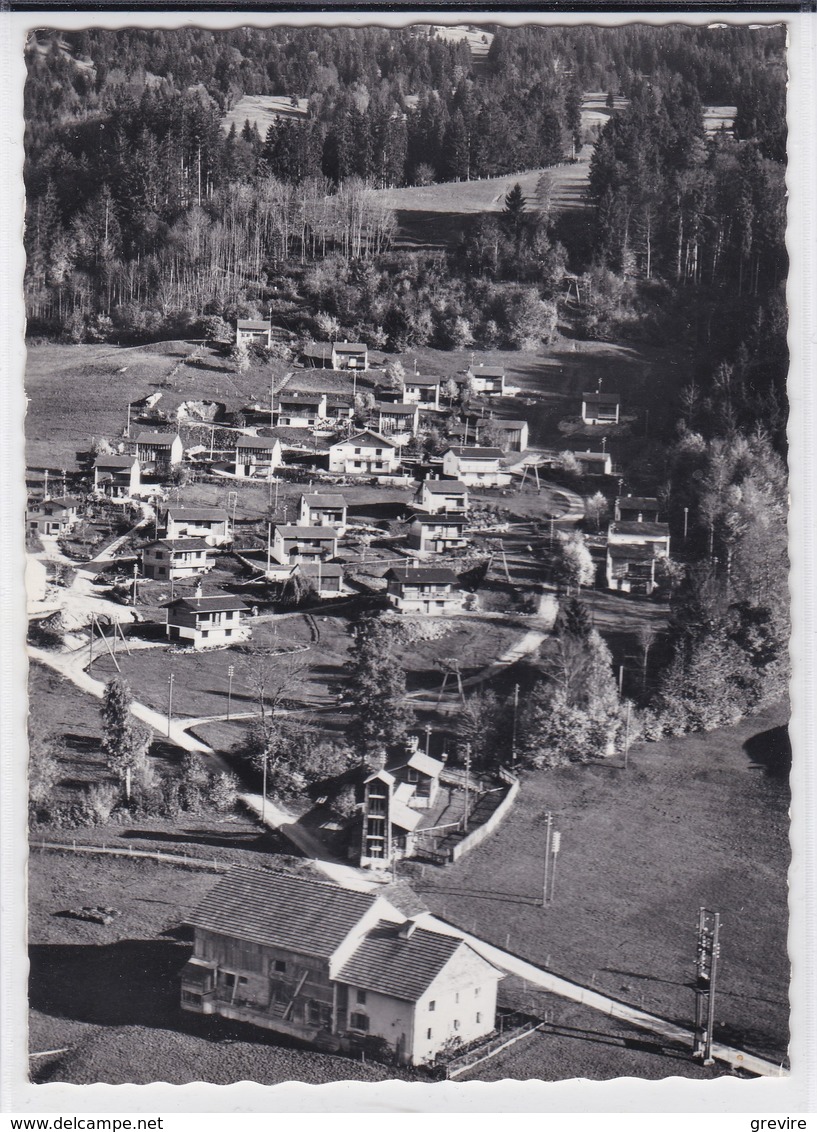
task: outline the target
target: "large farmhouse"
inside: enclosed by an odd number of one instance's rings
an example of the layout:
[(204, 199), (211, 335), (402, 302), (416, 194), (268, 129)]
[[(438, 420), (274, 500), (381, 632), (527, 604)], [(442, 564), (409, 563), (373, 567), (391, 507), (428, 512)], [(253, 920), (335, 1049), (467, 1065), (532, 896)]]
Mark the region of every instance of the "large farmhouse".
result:
[(429, 1062), (453, 1041), (469, 1042), (491, 1033), (495, 1025), (497, 985), (504, 974), (476, 953), (462, 938), (419, 926), (379, 893), (354, 891), (311, 879), (235, 866), (190, 917), (195, 939), (193, 955), (181, 972), (181, 1003), (184, 1010), (246, 1022), (329, 1048), (353, 1050), (372, 1038), (384, 1040), (401, 1063), (418, 1064)]
[(233, 643), (247, 639), (250, 635), (250, 629), (242, 624), (242, 615), (248, 608), (239, 598), (222, 594), (213, 596), (179, 597), (166, 603), (166, 635), (172, 641), (200, 648)]

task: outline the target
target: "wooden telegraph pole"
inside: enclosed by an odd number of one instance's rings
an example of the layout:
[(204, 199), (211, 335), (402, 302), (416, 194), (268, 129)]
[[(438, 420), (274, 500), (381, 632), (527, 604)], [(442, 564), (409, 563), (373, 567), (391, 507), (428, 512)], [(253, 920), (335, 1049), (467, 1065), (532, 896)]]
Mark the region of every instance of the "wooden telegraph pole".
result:
[(170, 736), (171, 729), (172, 709), (173, 696), (174, 674), (171, 672), (168, 679), (168, 699), (167, 722), (167, 735)]
[(516, 765), (517, 752), (516, 748), (517, 740), (517, 719), (519, 700), (519, 684), (514, 684), (513, 713), (512, 742), (511, 755), (512, 753), (512, 764)]
[(465, 800), (464, 829), (467, 833), (469, 826), (470, 788), (471, 747), (471, 743), (467, 743), (465, 747), (465, 765), (466, 769), (465, 786)]
[(695, 1031), (692, 1057), (701, 1059), (704, 1065), (713, 1065), (712, 1046), (715, 1013), (715, 992), (718, 963), (720, 956), (720, 914), (700, 907), (697, 928), (695, 1002)]
[(542, 893), (542, 907), (546, 907), (548, 900), (549, 870), (551, 850), (552, 828), (552, 814), (549, 810), (546, 814), (546, 830)]

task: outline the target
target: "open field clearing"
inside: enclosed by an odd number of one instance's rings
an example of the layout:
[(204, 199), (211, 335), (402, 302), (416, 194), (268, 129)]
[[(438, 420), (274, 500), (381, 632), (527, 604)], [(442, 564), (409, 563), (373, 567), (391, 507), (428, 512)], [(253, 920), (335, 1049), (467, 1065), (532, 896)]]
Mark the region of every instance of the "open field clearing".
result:
[(286, 120), (296, 120), (306, 118), (308, 110), (308, 99), (302, 98), (297, 99), (297, 105), (293, 106), (291, 98), (277, 95), (243, 95), (224, 116), (220, 125), (227, 133), (234, 124), (239, 136), (247, 120), (257, 128), (263, 140), (269, 128), (277, 119)]
[[(29, 404), (26, 422), (27, 458), (28, 467), (75, 470), (78, 466), (77, 452), (88, 452), (92, 438), (122, 439), (127, 421), (128, 405), (158, 392), (163, 395), (155, 408), (173, 413), (183, 401), (216, 400), (232, 411), (258, 398), (268, 401), (271, 377), (278, 382), (287, 367), (279, 362), (252, 365), (242, 374), (235, 374), (229, 361), (216, 350), (188, 341), (171, 341), (135, 347), (117, 347), (110, 344), (40, 344), (28, 346), (25, 382)], [(148, 426), (137, 425), (135, 409), (131, 435)]]
[[(429, 866), (412, 881), (435, 913), (562, 975), (686, 1025), (692, 1017), (696, 916), (701, 905), (721, 912), (723, 925), (716, 1036), (760, 1054), (784, 1060), (788, 1039), (787, 893), (785, 879), (790, 857), (788, 838), (788, 746), (784, 731), (788, 711), (782, 706), (727, 729), (632, 748), (628, 771), (604, 765), (527, 773), (514, 809), (491, 839), (445, 871)], [(545, 822), (548, 810), (562, 836), (554, 904), (541, 908)]]

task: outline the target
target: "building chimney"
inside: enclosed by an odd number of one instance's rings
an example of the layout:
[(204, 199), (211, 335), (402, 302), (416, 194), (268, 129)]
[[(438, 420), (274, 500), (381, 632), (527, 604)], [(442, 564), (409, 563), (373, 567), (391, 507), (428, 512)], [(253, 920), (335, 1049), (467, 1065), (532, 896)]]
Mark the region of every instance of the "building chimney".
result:
[(398, 934), (401, 939), (407, 940), (412, 936), (417, 927), (417, 922), (413, 919), (407, 919), (399, 928)]
[(196, 581), (195, 594), (194, 596), (197, 600), (202, 598), (202, 582), (200, 578)]

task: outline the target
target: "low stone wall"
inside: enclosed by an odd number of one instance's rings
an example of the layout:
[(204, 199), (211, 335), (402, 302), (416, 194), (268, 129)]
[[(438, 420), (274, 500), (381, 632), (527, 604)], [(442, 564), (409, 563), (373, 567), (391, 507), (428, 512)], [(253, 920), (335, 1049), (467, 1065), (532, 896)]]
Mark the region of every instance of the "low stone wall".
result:
[(475, 829), (451, 849), (450, 854), (451, 862), (455, 861), (484, 841), (498, 826), (512, 806), (519, 791), (520, 785), (519, 779), (506, 772), (503, 776), (504, 781), (511, 780), (507, 794), (495, 811), (485, 823)]

